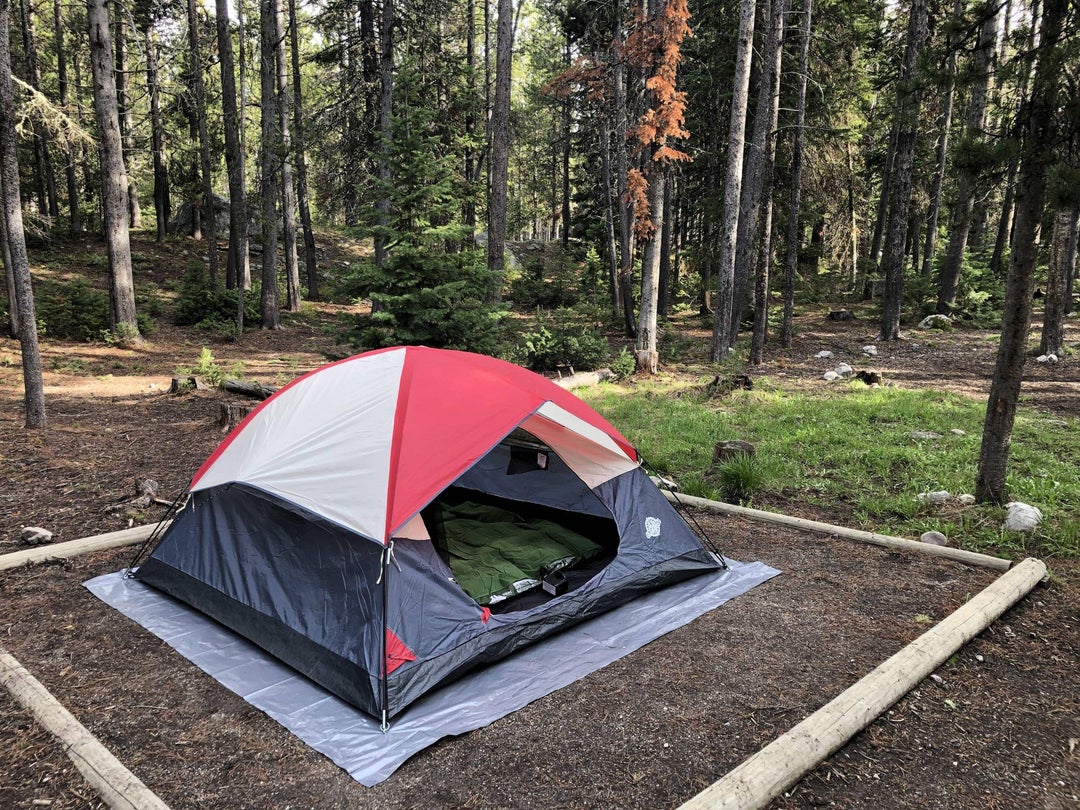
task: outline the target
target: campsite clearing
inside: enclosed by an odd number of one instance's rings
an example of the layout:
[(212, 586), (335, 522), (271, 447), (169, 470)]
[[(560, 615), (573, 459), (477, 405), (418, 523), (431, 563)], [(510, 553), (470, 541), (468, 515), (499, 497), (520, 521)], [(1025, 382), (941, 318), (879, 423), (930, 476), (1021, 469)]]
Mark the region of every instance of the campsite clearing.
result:
[[(688, 798), (849, 685), (983, 587), (996, 574), (934, 559), (728, 518), (698, 514), (724, 549), (739, 559), (760, 559), (783, 570), (782, 576), (629, 657), (490, 726), (422, 752), (379, 788), (365, 789), (143, 631), (93, 598), (79, 583), (127, 564), (131, 548), (0, 574), (1, 642), (139, 777), (173, 807), (518, 806), (673, 806)], [(1071, 807), (1080, 793), (1080, 615), (1080, 566), (1072, 560), (1048, 559), (1055, 581), (1038, 588), (939, 671), (941, 685), (928, 680), (805, 779), (777, 807)], [(6, 466), (0, 532), (8, 540), (21, 525), (45, 525), (61, 541), (125, 527), (126, 519), (104, 507), (130, 497), (133, 477), (154, 477), (166, 498), (177, 495), (222, 436), (216, 425), (220, 393), (166, 394), (168, 376), (200, 351), (188, 334), (164, 326), (153, 347), (135, 352), (100, 346), (46, 345), (49, 432), (35, 435), (18, 427), (18, 368), (0, 366), (0, 452)], [(5, 763), (0, 806), (31, 806), (32, 799), (53, 800), (52, 807), (95, 807), (97, 802), (58, 746), (6, 695), (0, 695), (0, 755)], [(978, 394), (994, 346), (982, 332), (951, 334), (949, 356), (904, 344), (886, 371), (905, 386), (933, 385)], [(243, 357), (248, 376), (278, 384), (317, 364), (328, 341), (317, 318), (280, 333), (250, 333), (242, 345), (213, 347), (223, 368)], [(826, 326), (808, 317), (791, 355), (778, 355), (771, 369), (812, 387), (817, 374), (798, 358), (856, 339), (851, 325)], [(1074, 364), (1059, 364), (1051, 381), (1037, 368), (1029, 396), (1051, 416), (1076, 417)], [(783, 492), (762, 506), (833, 523), (857, 526), (849, 503), (838, 499), (827, 513)], [(129, 519), (150, 522), (164, 510), (155, 507)]]

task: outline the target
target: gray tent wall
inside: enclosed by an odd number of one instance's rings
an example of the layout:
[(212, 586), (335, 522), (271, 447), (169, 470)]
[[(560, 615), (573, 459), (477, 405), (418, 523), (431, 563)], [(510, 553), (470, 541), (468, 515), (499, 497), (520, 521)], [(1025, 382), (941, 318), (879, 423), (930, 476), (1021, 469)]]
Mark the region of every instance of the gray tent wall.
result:
[[(462, 591), (431, 541), (396, 539), (391, 558), (380, 544), (249, 486), (233, 484), (195, 493), (150, 556), (137, 571), (138, 578), (202, 610), (346, 700), (376, 717), (396, 715), (423, 694), (473, 668), (493, 661), (575, 623), (618, 606), (647, 591), (720, 567), (640, 467), (618, 476), (592, 490), (552, 452), (545, 470), (508, 474), (509, 449), (500, 444), (459, 478), (454, 485), (496, 496), (614, 520), (620, 541), (615, 559), (583, 586), (529, 609), (492, 615)], [(384, 679), (384, 656), (392, 632), (416, 658), (394, 667)]]

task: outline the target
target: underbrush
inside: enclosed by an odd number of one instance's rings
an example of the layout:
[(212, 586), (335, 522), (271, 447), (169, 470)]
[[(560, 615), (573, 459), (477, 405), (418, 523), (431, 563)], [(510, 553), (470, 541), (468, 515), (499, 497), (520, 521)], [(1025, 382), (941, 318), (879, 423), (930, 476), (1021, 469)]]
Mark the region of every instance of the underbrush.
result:
[[(578, 392), (626, 434), (654, 469), (678, 481), (686, 493), (716, 499), (733, 495), (758, 507), (784, 510), (791, 501), (808, 505), (835, 523), (855, 522), (867, 530), (912, 537), (931, 529), (942, 531), (954, 542), (972, 550), (1071, 556), (1080, 554), (1080, 424), (1049, 419), (1033, 410), (1022, 410), (1017, 418), (1009, 463), (1009, 497), (1039, 507), (1047, 518), (1032, 536), (1013, 535), (1000, 529), (1005, 510), (989, 506), (962, 507), (953, 501), (943, 507), (921, 503), (916, 496), (924, 491), (947, 490), (954, 495), (973, 492), (985, 405), (961, 396), (933, 390), (871, 389), (857, 383), (811, 394), (784, 391), (765, 378), (751, 391), (736, 391), (720, 403), (708, 402), (693, 384), (663, 379), (630, 387), (606, 386)], [(737, 470), (734, 494), (730, 473), (710, 468), (713, 447), (717, 441), (737, 438), (752, 442), (758, 448), (753, 475)], [(911, 433), (924, 430), (941, 435), (936, 439), (914, 439)]]

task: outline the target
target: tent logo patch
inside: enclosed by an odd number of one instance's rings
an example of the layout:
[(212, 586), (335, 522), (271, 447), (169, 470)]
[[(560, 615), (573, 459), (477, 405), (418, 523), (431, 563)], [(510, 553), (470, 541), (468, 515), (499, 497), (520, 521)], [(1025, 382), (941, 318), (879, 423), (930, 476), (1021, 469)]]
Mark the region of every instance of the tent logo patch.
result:
[(661, 524), (661, 519), (650, 516), (645, 518), (645, 534), (646, 538), (657, 538), (660, 536)]

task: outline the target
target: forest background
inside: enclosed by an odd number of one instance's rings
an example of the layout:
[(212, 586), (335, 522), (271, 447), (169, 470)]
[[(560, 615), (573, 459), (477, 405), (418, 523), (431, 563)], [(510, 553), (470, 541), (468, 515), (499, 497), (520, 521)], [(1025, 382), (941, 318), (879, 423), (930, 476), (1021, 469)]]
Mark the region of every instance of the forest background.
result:
[[(657, 374), (663, 337), (679, 317), (696, 316), (712, 329), (708, 361), (760, 363), (768, 347), (790, 347), (796, 309), (831, 300), (870, 312), (882, 342), (934, 313), (939, 327), (1002, 327), (973, 488), (978, 501), (1001, 504), (1008, 498), (1007, 467), (1035, 297), (1044, 303), (1039, 357), (1069, 361), (1065, 324), (1073, 305), (1080, 195), (1077, 6), (1069, 2), (756, 2), (534, 3), (367, 0), (319, 3), (68, 3), (0, 2), (0, 71), (13, 82), (0, 81), (7, 320), (21, 344), (27, 426), (45, 425), (37, 335), (138, 346), (167, 302), (172, 321), (232, 340), (254, 326), (274, 330), (308, 298), (363, 302), (361, 310), (338, 319), (338, 340), (348, 351), (413, 342), (493, 353), (542, 371), (613, 363), (619, 373)], [(142, 283), (130, 232), (152, 231), (158, 242), (193, 237), (203, 244), (204, 259), (176, 269), (162, 299)], [(107, 249), (108, 290), (98, 291), (77, 266), (32, 278), (27, 247), (57, 253), (99, 231)], [(319, 265), (320, 232), (370, 240), (370, 255), (344, 268)], [(613, 359), (604, 331), (634, 342)]]

